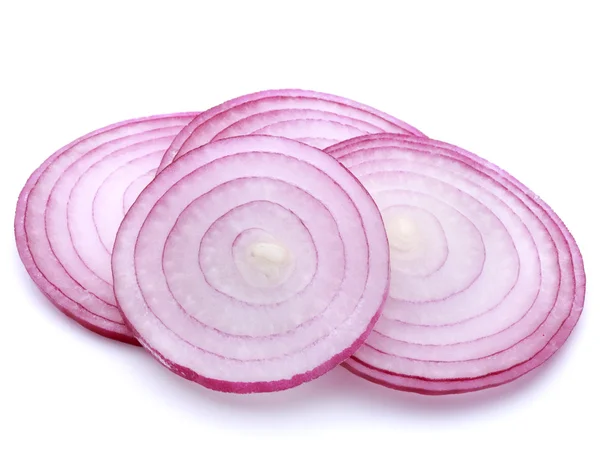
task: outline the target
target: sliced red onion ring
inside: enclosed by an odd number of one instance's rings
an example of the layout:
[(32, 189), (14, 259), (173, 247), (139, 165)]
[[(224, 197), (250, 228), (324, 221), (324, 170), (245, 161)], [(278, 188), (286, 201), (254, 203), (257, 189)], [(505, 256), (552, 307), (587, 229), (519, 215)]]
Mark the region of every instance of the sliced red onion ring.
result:
[(229, 137), (255, 134), (287, 137), (322, 149), (326, 147), (350, 138), (375, 133), (390, 132), (422, 136), (423, 134), (413, 127), (389, 115), (368, 106), (338, 96), (310, 91), (288, 89), (258, 92), (233, 99), (204, 112), (183, 129), (165, 154), (159, 168), (159, 172), (180, 156), (195, 148), (215, 140)]
[(499, 385), (515, 379), (543, 363), (564, 343), (582, 313), (585, 291), (585, 276), (581, 254), (571, 234), (550, 207), (509, 174), (480, 158), (454, 146), (420, 137), (381, 134), (349, 140), (326, 149), (357, 176), (374, 198), (382, 213), (390, 242), (392, 275), (389, 296), (381, 318), (366, 342), (345, 365), (350, 370), (372, 381), (394, 388), (428, 394), (460, 393)]
[(31, 175), (19, 197), (15, 220), (15, 233), (19, 254), (31, 278), (55, 306), (84, 326), (104, 336), (134, 344), (139, 344), (123, 321), (114, 299), (110, 258), (115, 235), (125, 212), (142, 189), (154, 176), (163, 154), (175, 136), (198, 113), (182, 113), (131, 120), (111, 125), (80, 138), (59, 150), (49, 158)]
[(162, 364), (179, 375), (213, 389), (238, 393), (274, 391), (293, 387), (325, 373), (352, 354), (364, 340), (377, 319), (388, 292), (389, 258), (385, 228), (374, 201), (353, 176), (330, 155), (290, 139), (266, 136), (245, 136), (216, 141), (194, 150), (167, 168), (142, 192), (125, 217), (117, 235), (112, 262), (117, 302), (138, 339)]

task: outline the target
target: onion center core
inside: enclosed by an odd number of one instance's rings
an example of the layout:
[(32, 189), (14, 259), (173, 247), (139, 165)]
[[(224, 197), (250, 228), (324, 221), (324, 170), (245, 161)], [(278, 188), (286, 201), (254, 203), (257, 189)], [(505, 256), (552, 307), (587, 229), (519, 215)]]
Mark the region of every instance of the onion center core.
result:
[(252, 229), (244, 232), (234, 245), (235, 262), (238, 270), (246, 282), (253, 287), (264, 288), (274, 288), (284, 283), (292, 274), (295, 260), (293, 254), (288, 247), (263, 230)]
[(388, 237), (390, 248), (395, 256), (399, 258), (406, 257), (413, 251), (417, 249), (421, 241), (421, 236), (418, 228), (415, 222), (408, 217), (400, 216), (390, 216), (385, 222), (385, 225)]

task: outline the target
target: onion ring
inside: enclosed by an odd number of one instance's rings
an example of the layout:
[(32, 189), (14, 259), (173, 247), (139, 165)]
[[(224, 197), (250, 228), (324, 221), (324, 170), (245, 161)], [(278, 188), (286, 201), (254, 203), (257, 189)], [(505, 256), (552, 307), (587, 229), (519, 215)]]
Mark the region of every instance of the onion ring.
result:
[(153, 177), (164, 152), (178, 133), (197, 113), (182, 113), (131, 120), (114, 124), (81, 137), (54, 153), (30, 176), (19, 197), (15, 219), (15, 233), (18, 251), (28, 273), (39, 288), (56, 307), (82, 325), (104, 336), (133, 344), (139, 344), (123, 321), (114, 298), (110, 260), (114, 237), (125, 212), (140, 191)]
[(413, 127), (391, 116), (366, 105), (341, 97), (318, 92), (290, 89), (265, 91), (242, 96), (225, 102), (202, 113), (183, 129), (166, 152), (158, 170), (158, 172), (187, 152), (211, 141), (229, 137), (255, 134), (287, 137), (322, 149), (326, 147), (350, 138), (373, 133), (390, 132), (421, 136), (423, 134)]
[(118, 232), (112, 259), (116, 297), (125, 319), (145, 348), (166, 367), (181, 376), (215, 390), (240, 393), (276, 391), (289, 388), (320, 376), (350, 356), (363, 342), (378, 317), (389, 288), (389, 258), (385, 228), (375, 203), (356, 179), (332, 157), (319, 150), (296, 141), (272, 136), (242, 136), (215, 141), (186, 154), (158, 175), (129, 210)]
[(373, 197), (383, 215), (390, 242), (392, 275), (390, 294), (381, 318), (366, 342), (345, 365), (348, 369), (370, 380), (393, 388), (427, 394), (459, 393), (495, 386), (514, 380), (546, 361), (563, 344), (578, 320), (583, 308), (585, 292), (585, 275), (581, 253), (567, 228), (547, 204), (503, 170), (476, 156), (457, 147), (430, 139), (389, 134), (379, 134), (350, 140), (325, 149), (356, 175)]

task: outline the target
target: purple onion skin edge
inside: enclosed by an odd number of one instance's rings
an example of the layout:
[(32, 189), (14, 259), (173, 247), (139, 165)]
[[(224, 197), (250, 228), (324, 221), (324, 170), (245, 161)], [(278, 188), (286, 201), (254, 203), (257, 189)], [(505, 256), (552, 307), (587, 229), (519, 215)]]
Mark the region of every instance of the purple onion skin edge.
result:
[(364, 342), (381, 316), (389, 291), (389, 281), (385, 292), (384, 297), (378, 309), (365, 330), (354, 343), (343, 351), (311, 370), (284, 380), (248, 382), (236, 382), (207, 378), (186, 367), (180, 365), (169, 360), (149, 345), (132, 326), (124, 314), (123, 319), (141, 345), (156, 359), (169, 370), (183, 378), (201, 385), (209, 389), (222, 392), (242, 394), (275, 392), (293, 388), (323, 375), (342, 363), (353, 355)]

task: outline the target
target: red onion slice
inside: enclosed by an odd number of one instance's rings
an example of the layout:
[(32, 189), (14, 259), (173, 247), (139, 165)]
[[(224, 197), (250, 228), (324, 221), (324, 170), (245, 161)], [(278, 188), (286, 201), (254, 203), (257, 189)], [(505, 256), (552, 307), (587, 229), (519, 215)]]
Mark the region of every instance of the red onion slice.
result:
[(364, 340), (377, 319), (388, 291), (389, 259), (385, 229), (375, 203), (356, 179), (332, 157), (314, 148), (289, 139), (266, 136), (246, 136), (220, 140), (191, 151), (160, 174), (143, 192), (128, 212), (118, 232), (112, 259), (116, 297), (125, 318), (142, 344), (167, 368), (186, 378), (216, 390), (241, 393), (274, 391), (290, 388), (321, 375), (351, 355)]
[(366, 342), (346, 364), (350, 370), (368, 379), (393, 388), (430, 394), (456, 393), (476, 390), (509, 382), (543, 363), (564, 343), (581, 314), (585, 292), (585, 277), (581, 255), (571, 234), (552, 210), (527, 188), (505, 172), (483, 160), (454, 146), (420, 137), (381, 134), (349, 140), (326, 149), (355, 174), (375, 199), (382, 213), (390, 241), (392, 277), (389, 297), (380, 320)]
[(175, 136), (198, 113), (182, 113), (131, 120), (111, 125), (80, 138), (59, 150), (44, 162), (30, 177), (19, 197), (15, 221), (15, 233), (19, 254), (30, 276), (46, 296), (63, 312), (91, 330), (108, 337), (138, 345), (131, 332), (123, 322), (114, 297), (110, 259), (115, 235), (125, 212), (140, 191), (154, 176), (163, 154)]
[(390, 132), (422, 136), (423, 134), (413, 127), (389, 115), (368, 106), (338, 96), (310, 91), (288, 89), (258, 92), (233, 99), (204, 112), (183, 129), (164, 156), (160, 166), (159, 171), (190, 150), (215, 140), (229, 137), (255, 134), (287, 137), (321, 149), (350, 138), (375, 133)]

